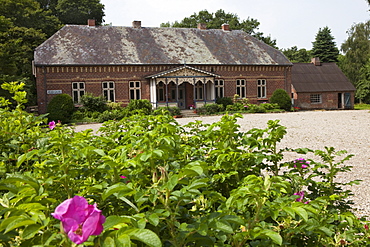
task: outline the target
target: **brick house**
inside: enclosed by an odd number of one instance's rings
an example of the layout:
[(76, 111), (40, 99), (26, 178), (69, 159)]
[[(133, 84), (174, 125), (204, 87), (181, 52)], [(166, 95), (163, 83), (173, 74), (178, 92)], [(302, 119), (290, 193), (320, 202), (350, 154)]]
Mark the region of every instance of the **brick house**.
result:
[(168, 105), (186, 109), (192, 106), (199, 107), (205, 104), (214, 102), (219, 97), (232, 97), (236, 94), (249, 99), (251, 103), (267, 102), (276, 88), (282, 88), (291, 93), (291, 73), (292, 63), (280, 52), (242, 31), (230, 30), (226, 23), (219, 29), (206, 29), (205, 24), (199, 24), (197, 28), (143, 28), (140, 21), (134, 21), (132, 27), (96, 26), (93, 20), (89, 20), (88, 25), (66, 25), (37, 48), (34, 55), (34, 73), (36, 80), (39, 112), (44, 114), (48, 103), (55, 94), (66, 93), (70, 95), (77, 104), (83, 94), (90, 93), (97, 95), (104, 95), (108, 100), (127, 105), (131, 99), (148, 99), (156, 107)]
[(319, 58), (313, 58), (311, 63), (294, 63), (292, 69), (292, 93), (293, 105), (302, 109), (354, 109), (354, 104), (355, 88), (352, 84), (335, 63), (321, 63)]

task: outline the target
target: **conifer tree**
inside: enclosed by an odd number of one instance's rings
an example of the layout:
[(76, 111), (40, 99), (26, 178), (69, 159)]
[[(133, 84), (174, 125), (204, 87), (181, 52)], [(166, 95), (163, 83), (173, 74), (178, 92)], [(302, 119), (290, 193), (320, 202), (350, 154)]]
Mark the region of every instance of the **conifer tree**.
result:
[(324, 27), (323, 29), (320, 28), (313, 43), (313, 48), (311, 52), (312, 56), (315, 57), (319, 57), (319, 58), (321, 62), (338, 62), (339, 51), (334, 41), (334, 37), (331, 35), (331, 31), (328, 27)]

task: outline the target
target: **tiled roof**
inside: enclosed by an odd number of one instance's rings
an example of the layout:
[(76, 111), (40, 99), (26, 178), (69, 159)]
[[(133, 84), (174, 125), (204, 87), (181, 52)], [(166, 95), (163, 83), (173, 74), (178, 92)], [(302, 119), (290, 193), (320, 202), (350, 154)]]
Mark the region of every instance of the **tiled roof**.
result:
[(355, 87), (353, 85), (343, 73), (338, 66), (334, 63), (322, 63), (318, 67), (311, 63), (294, 63), (292, 69), (292, 84), (297, 92), (325, 92), (348, 91), (355, 91)]
[(244, 65), (291, 65), (290, 61), (279, 51), (242, 31), (237, 30), (225, 31), (216, 29), (202, 30), (194, 28), (149, 28), (143, 27), (139, 28), (129, 27), (101, 26), (66, 25), (35, 50), (35, 65), (96, 65), (115, 64), (119, 65), (128, 64), (136, 65), (145, 64), (218, 64), (233, 65), (237, 64)]

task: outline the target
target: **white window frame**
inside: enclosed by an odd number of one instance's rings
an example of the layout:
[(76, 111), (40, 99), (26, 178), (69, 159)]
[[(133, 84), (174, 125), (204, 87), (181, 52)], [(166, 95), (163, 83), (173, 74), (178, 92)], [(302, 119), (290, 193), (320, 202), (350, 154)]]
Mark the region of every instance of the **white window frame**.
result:
[(129, 84), (129, 94), (130, 100), (136, 100), (141, 99), (141, 82), (139, 81), (130, 81)]
[(266, 98), (267, 96), (267, 86), (266, 79), (258, 79), (257, 82), (257, 98)]
[(236, 82), (236, 94), (239, 95), (240, 98), (246, 98), (246, 80), (244, 79), (237, 79)]
[(102, 84), (103, 95), (107, 101), (114, 102), (115, 102), (115, 85), (114, 81), (103, 81)]
[[(81, 100), (81, 98), (84, 94), (85, 96), (85, 82), (72, 82), (72, 86), (71, 84), (72, 90), (72, 94), (73, 102), (75, 103), (79, 103)], [(76, 84), (76, 88), (75, 86)]]
[(322, 95), (320, 94), (310, 94), (310, 100), (311, 104), (321, 104), (322, 102)]
[(224, 96), (224, 80), (222, 79), (218, 79), (220, 80), (215, 80), (215, 96), (216, 100), (218, 98), (223, 98)]

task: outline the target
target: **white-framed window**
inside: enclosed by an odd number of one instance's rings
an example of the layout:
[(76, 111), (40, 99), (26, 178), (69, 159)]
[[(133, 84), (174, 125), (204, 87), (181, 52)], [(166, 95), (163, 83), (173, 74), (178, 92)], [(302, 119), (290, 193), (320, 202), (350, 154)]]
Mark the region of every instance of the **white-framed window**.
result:
[(85, 83), (83, 82), (72, 82), (72, 95), (74, 103), (79, 103), (81, 99), (81, 98), (85, 93)]
[(141, 82), (139, 81), (130, 81), (129, 84), (130, 100), (135, 99), (141, 99)]
[(257, 98), (266, 98), (266, 80), (264, 79), (258, 79), (257, 82)]
[(246, 83), (244, 79), (239, 79), (237, 80), (236, 81), (236, 94), (240, 96), (241, 98), (245, 98), (246, 96)]
[(225, 97), (224, 96), (224, 80), (215, 80), (215, 95), (216, 99), (219, 98)]
[(313, 104), (317, 104), (322, 103), (322, 98), (321, 94), (311, 94), (310, 97), (310, 102)]
[(203, 83), (200, 81), (198, 81), (195, 85), (195, 100), (203, 100)]
[(113, 81), (106, 81), (102, 82), (103, 95), (107, 101), (114, 102), (115, 102), (115, 85)]

